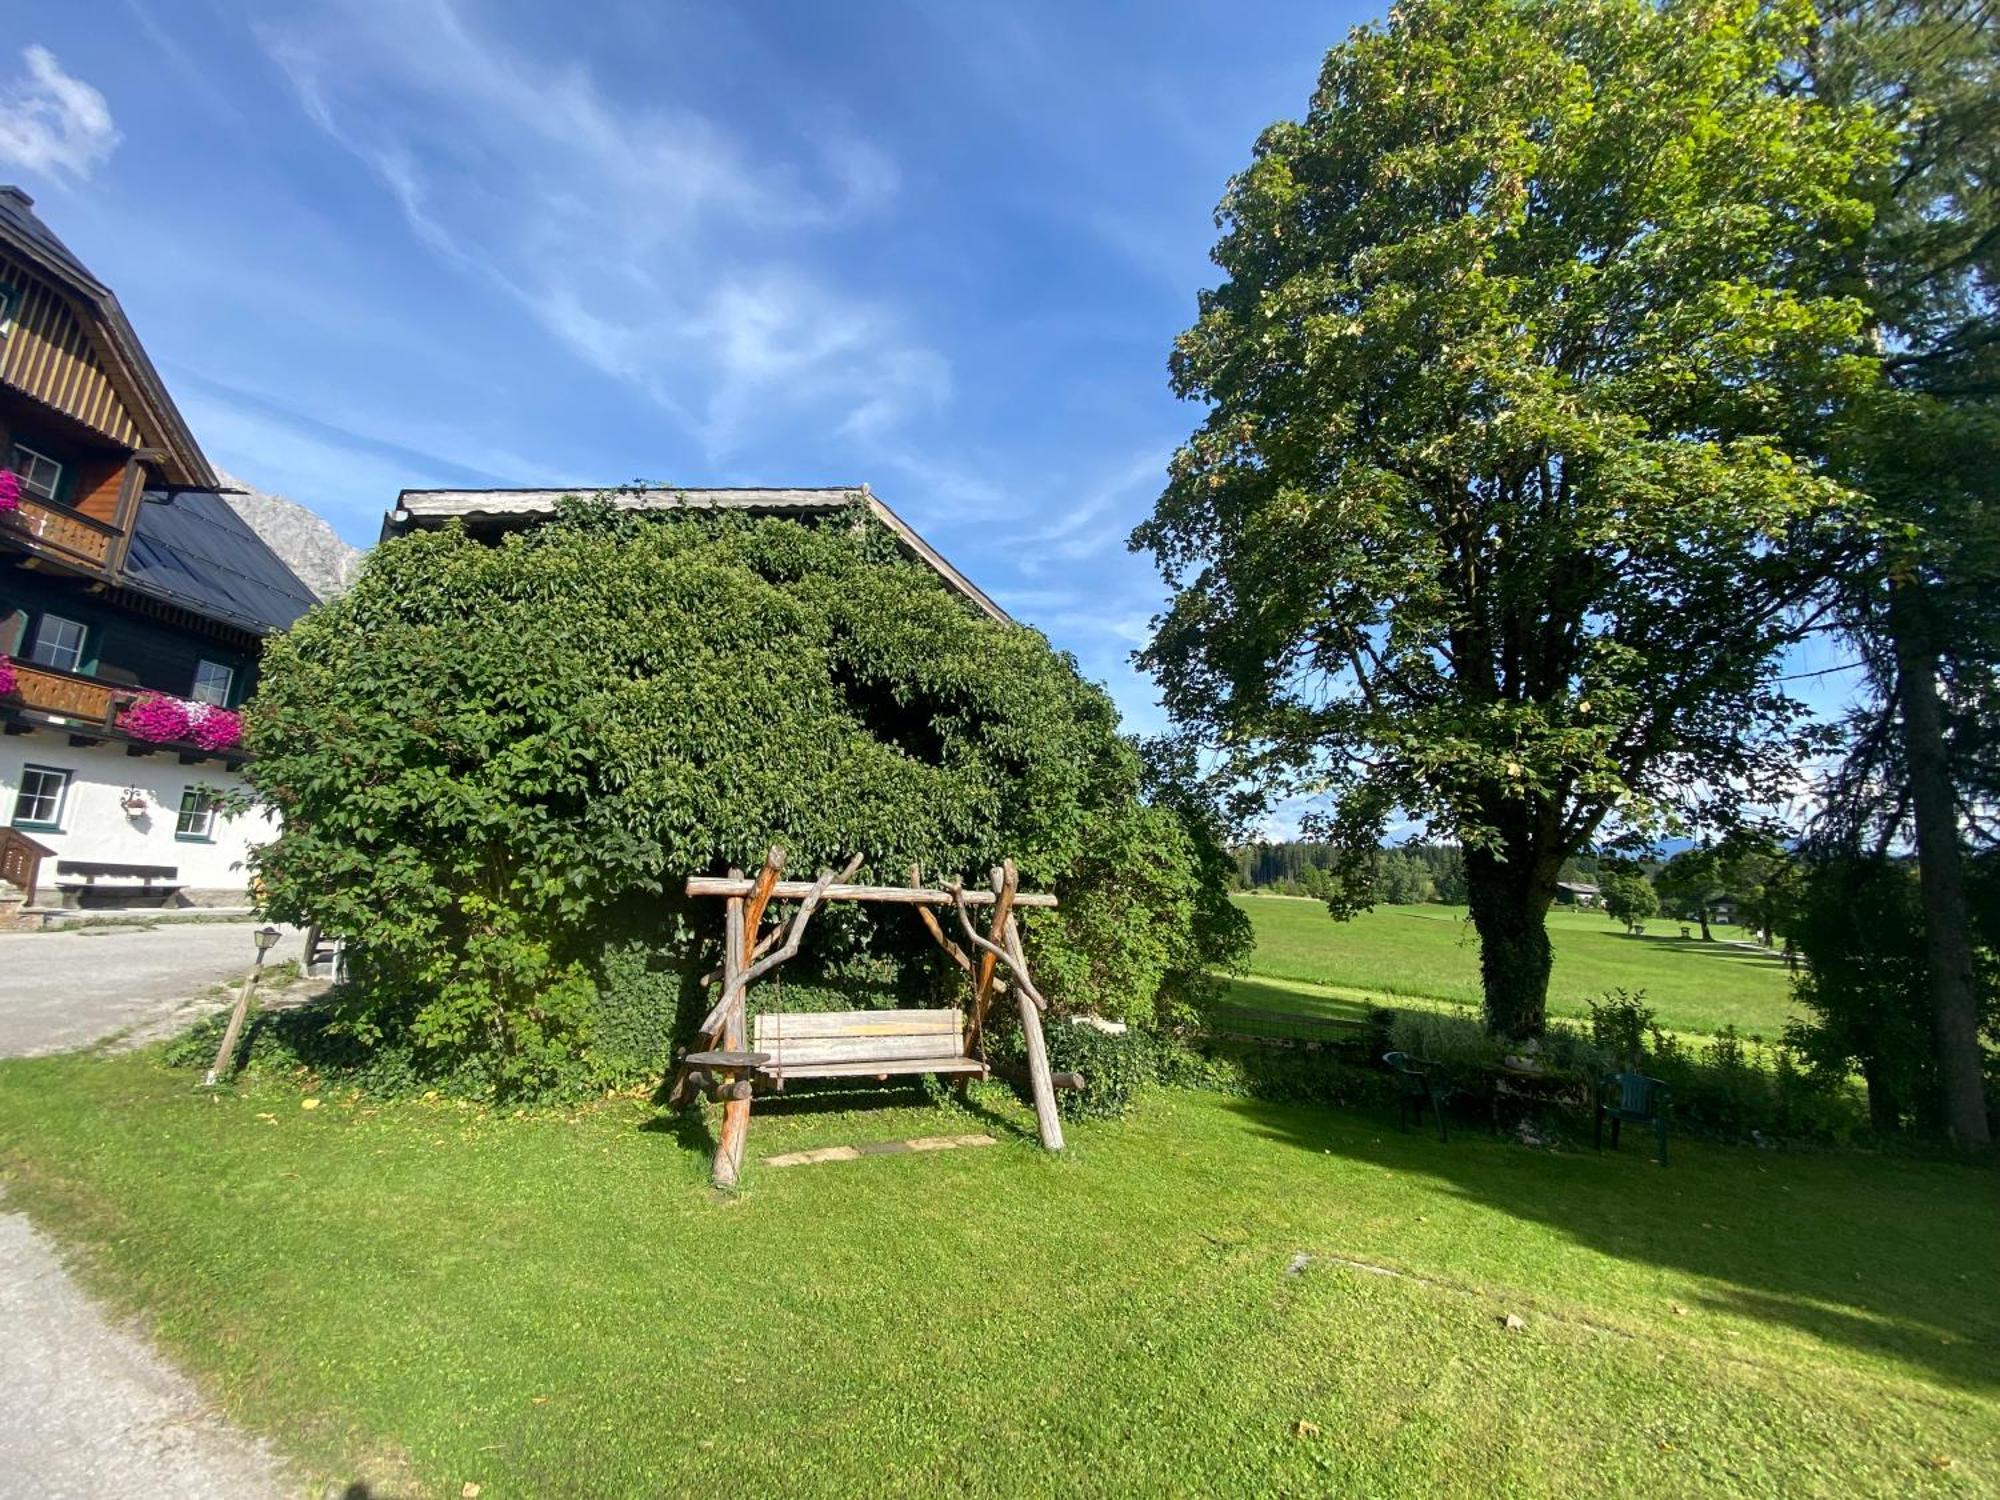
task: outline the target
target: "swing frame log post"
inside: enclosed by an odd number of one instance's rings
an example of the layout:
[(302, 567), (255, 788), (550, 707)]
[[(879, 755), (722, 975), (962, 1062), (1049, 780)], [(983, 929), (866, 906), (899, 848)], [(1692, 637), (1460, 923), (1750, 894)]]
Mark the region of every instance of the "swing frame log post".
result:
[[(1065, 1146), (1054, 1096), (1054, 1084), (1040, 1018), (1047, 1005), (1034, 986), (1028, 972), (1017, 924), (1011, 914), (1013, 901), (997, 942), (981, 937), (971, 925), (966, 891), (954, 884), (953, 891), (961, 926), (968, 941), (995, 963), (1006, 961), (1016, 981), (1014, 987), (1027, 1050), (1031, 1093), (1042, 1143), (1047, 1150), (1060, 1151)], [(994, 871), (996, 906), (1003, 890), (1017, 881), (1011, 860), (1002, 868)]]
[[(743, 1052), (746, 1042), (744, 988), (740, 977), (746, 965), (746, 896), (731, 896), (725, 906), (723, 1050), (730, 1052)], [(712, 1180), (714, 1187), (727, 1191), (737, 1187), (751, 1104), (747, 1089), (740, 1098), (732, 1088), (725, 1102), (723, 1121), (712, 1166)]]
[[(995, 943), (1001, 941), (1008, 923), (1012, 921), (1012, 910), (1018, 895), (1018, 877), (1011, 859), (990, 871), (990, 881), (994, 897), (993, 913), (990, 925), (990, 939)], [(981, 953), (974, 987), (973, 1006), (969, 1029), (973, 1039), (983, 1036), (985, 1014), (991, 999), (998, 963), (997, 955), (990, 949)]]

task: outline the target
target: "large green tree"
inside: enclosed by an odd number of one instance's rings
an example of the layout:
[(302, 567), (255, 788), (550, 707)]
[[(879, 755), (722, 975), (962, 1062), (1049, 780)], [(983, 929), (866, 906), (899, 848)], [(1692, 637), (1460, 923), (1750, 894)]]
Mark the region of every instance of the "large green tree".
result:
[(1811, 17), (1801, 5), (1626, 0), (1416, 0), (1329, 53), (1306, 119), (1271, 126), (1222, 202), (1215, 259), (1224, 273), (1171, 359), (1175, 391), (1210, 408), (1134, 545), (1151, 549), (1176, 592), (1145, 655), (1181, 725), (1222, 745), (1245, 786), (1330, 794), (1332, 835), (1356, 858), (1371, 854), (1386, 816), (1400, 807), (1463, 845), (1490, 1025), (1516, 1035), (1541, 1029), (1551, 957), (1544, 919), (1563, 860), (1605, 828), (1654, 827), (1690, 784), (1709, 789), (1702, 817), (1715, 827), (1795, 776), (1801, 713), (1772, 671), (1839, 556), (1848, 492), (1794, 455), (1793, 433), (1868, 374), (1856, 301), (1820, 291), (1817, 269), (1869, 214), (1849, 184), (1882, 147), (1866, 114), (1822, 109), (1778, 87)]
[(1881, 374), (1873, 392), (1841, 413), (1828, 446), (1840, 474), (1869, 494), (1877, 517), (1873, 544), (1843, 578), (1841, 622), (1867, 665), (1872, 698), (1854, 717), (1849, 751), (1832, 788), (1821, 834), (1850, 858), (1904, 839), (1918, 850), (1925, 981), (1948, 1132), (1970, 1145), (1989, 1142), (1974, 940), (1966, 871), (1966, 835), (1989, 839), (2000, 787), (2000, 388), (2000, 25), (1988, 0), (1831, 0), (1800, 64), (1799, 84), (1834, 111), (1865, 103), (1893, 131), (1894, 155), (1869, 181), (1874, 210), (1869, 231), (1846, 247), (1841, 269), (1868, 311)]

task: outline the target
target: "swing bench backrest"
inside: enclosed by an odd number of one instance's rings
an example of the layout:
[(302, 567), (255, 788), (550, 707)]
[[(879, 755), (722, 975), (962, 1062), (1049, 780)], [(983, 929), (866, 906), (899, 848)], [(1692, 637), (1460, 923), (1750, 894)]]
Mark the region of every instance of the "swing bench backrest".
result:
[(879, 1009), (841, 1012), (767, 1012), (754, 1014), (752, 1050), (769, 1056), (757, 1071), (777, 1079), (939, 1073), (985, 1073), (985, 1064), (967, 1054), (964, 1014), (955, 1009)]

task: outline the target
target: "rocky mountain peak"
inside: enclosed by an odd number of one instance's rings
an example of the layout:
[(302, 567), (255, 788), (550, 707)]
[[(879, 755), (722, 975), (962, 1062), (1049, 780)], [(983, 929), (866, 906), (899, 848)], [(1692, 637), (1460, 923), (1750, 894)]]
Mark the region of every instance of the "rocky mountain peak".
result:
[(364, 553), (342, 540), (327, 522), (308, 508), (284, 496), (260, 491), (227, 473), (217, 471), (225, 490), (224, 499), (319, 599), (330, 599), (345, 591), (357, 575)]

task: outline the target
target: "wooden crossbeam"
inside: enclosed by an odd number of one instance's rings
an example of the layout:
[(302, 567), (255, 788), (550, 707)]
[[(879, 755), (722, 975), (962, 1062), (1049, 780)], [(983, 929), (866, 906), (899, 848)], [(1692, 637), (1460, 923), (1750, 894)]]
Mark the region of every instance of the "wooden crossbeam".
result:
[[(955, 902), (949, 889), (845, 884), (837, 881), (819, 893), (823, 901), (850, 901), (950, 908)], [(750, 896), (756, 883), (740, 874), (729, 876), (690, 876), (684, 888), (689, 897), (713, 897)], [(787, 901), (802, 899), (815, 888), (810, 882), (778, 880), (771, 892), (772, 900)], [(1013, 905), (1024, 908), (1054, 908), (1060, 903), (1053, 893), (1017, 892)], [(992, 892), (965, 891), (967, 905), (988, 906), (997, 899)]]

